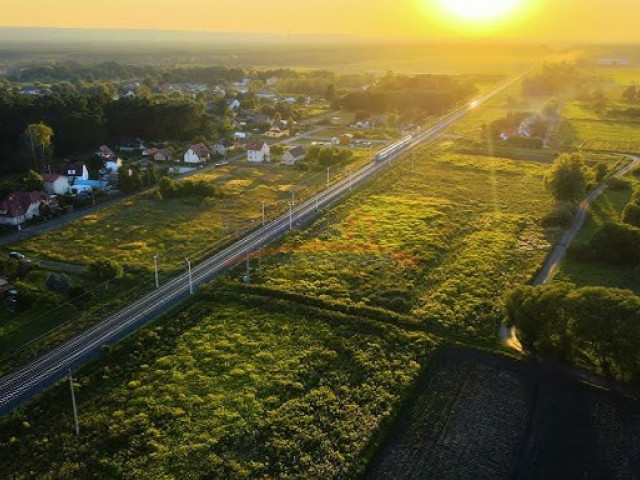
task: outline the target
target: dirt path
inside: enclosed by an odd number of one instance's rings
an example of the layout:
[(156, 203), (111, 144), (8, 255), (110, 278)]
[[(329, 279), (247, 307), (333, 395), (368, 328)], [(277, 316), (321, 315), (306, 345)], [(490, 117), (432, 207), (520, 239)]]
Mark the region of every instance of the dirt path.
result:
[[(568, 248), (581, 229), (593, 202), (606, 190), (607, 186), (603, 183), (590, 192), (580, 205), (576, 216), (572, 224), (565, 233), (560, 241), (553, 249), (551, 253), (546, 260), (542, 268), (531, 285), (537, 286), (549, 283), (553, 278), (562, 260), (566, 254)], [(510, 327), (502, 326), (499, 330), (499, 336), (502, 343), (506, 346), (520, 352), (524, 352), (516, 334), (515, 327)], [(629, 164), (619, 169), (614, 173), (613, 177), (620, 177), (625, 175), (640, 163), (640, 157), (634, 156), (629, 157), (633, 160)]]

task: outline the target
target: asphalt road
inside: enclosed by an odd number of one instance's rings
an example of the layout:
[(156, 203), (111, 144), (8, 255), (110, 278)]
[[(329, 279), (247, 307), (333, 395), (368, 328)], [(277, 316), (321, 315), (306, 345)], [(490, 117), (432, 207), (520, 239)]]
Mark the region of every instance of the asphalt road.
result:
[[(12, 373), (0, 378), (0, 416), (5, 415), (17, 406), (43, 391), (65, 376), (69, 371), (80, 366), (98, 355), (102, 346), (116, 343), (182, 301), (190, 295), (189, 276), (185, 273), (174, 278), (164, 285), (73, 338), (45, 353)], [(436, 139), (451, 125), (461, 119), (470, 111), (510, 86), (523, 76), (519, 76), (444, 116), (439, 123), (416, 135), (412, 143), (392, 157), (382, 162), (369, 164), (350, 176), (339, 181), (308, 201), (293, 208), (290, 215), (286, 214), (274, 220), (191, 269), (194, 288), (215, 278), (247, 256), (287, 233), (291, 223), (295, 225), (305, 222), (319, 215), (322, 210), (349, 194), (353, 190), (386, 168), (407, 151), (426, 141)]]

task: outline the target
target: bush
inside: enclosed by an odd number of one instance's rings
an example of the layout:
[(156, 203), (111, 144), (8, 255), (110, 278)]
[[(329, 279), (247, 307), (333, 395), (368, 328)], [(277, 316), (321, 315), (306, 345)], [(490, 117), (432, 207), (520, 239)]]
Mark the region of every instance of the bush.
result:
[(600, 182), (608, 175), (609, 171), (608, 166), (604, 163), (600, 162), (594, 166), (595, 178), (596, 182)]
[(201, 180), (199, 181), (187, 180), (180, 182), (176, 182), (167, 176), (163, 176), (159, 182), (159, 192), (163, 198), (199, 197), (204, 197), (221, 196), (222, 194), (221, 190), (216, 186)]
[(542, 220), (542, 225), (545, 227), (567, 227), (573, 220), (577, 212), (577, 208), (575, 204), (568, 202), (562, 202), (557, 204), (553, 211), (546, 215)]
[(604, 223), (595, 233), (589, 244), (593, 251), (596, 259), (615, 264), (632, 263), (634, 264), (640, 262), (640, 229), (629, 225), (617, 223)]
[(625, 223), (636, 227), (640, 227), (640, 206), (635, 203), (631, 203), (627, 204), (622, 214), (622, 221)]
[(59, 274), (51, 273), (46, 281), (46, 285), (49, 290), (60, 293), (64, 293), (68, 291), (72, 288), (72, 281), (67, 275), (63, 274)]
[(631, 185), (629, 181), (616, 177), (612, 177), (607, 179), (606, 183), (609, 189), (615, 191), (619, 191), (631, 189)]
[(107, 280), (115, 278), (120, 278), (123, 274), (124, 271), (122, 266), (114, 260), (106, 259), (102, 259), (92, 262), (89, 266), (89, 272), (99, 280)]

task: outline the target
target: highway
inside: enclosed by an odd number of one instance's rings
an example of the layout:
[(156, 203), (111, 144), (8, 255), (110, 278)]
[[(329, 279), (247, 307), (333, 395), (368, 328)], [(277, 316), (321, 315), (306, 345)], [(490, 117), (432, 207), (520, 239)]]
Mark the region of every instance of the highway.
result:
[[(22, 367), (0, 379), (0, 418), (17, 406), (50, 387), (69, 372), (99, 355), (102, 346), (114, 344), (154, 319), (188, 297), (190, 293), (189, 278), (186, 272), (175, 277), (167, 283), (71, 339), (36, 358)], [(199, 264), (192, 269), (193, 286), (197, 287), (217, 277), (246, 256), (288, 233), (290, 222), (294, 225), (308, 221), (320, 215), (322, 210), (333, 204), (386, 168), (408, 151), (427, 141), (436, 139), (450, 126), (464, 117), (467, 113), (520, 80), (525, 75), (520, 75), (447, 114), (435, 125), (416, 135), (410, 145), (382, 162), (372, 163), (327, 188), (316, 196), (292, 209), (291, 216), (287, 213), (270, 222)]]

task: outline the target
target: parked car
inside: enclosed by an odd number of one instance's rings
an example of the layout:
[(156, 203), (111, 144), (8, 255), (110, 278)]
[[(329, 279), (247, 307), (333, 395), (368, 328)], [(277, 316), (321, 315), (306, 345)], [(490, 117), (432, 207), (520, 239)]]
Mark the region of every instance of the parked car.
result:
[(22, 254), (16, 251), (13, 251), (8, 254), (9, 258), (15, 259), (18, 260), (23, 260), (26, 258), (25, 255)]

